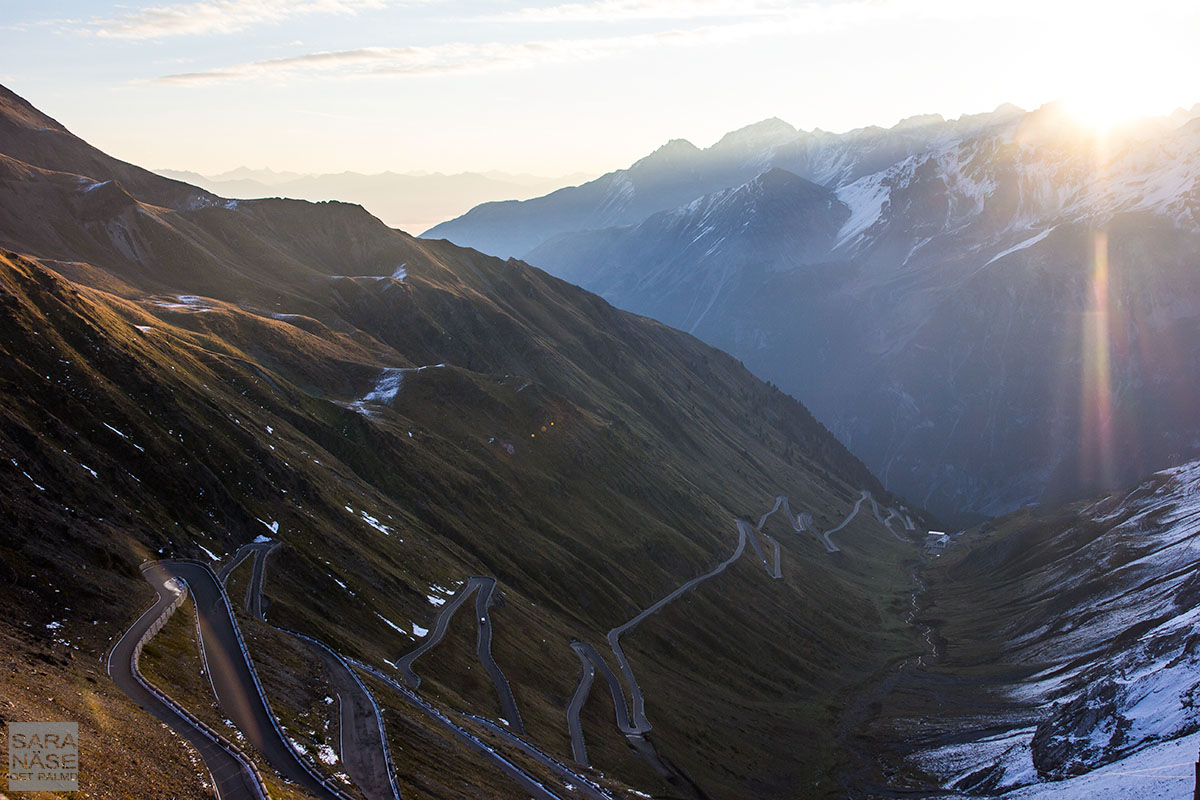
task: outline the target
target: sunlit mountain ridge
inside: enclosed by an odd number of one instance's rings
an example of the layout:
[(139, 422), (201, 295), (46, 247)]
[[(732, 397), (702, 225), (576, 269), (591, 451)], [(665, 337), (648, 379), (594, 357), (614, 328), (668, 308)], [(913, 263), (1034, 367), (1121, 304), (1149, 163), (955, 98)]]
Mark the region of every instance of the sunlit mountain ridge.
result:
[[(735, 132), (705, 151), (677, 144), (590, 184), (521, 203), (486, 205), (430, 231), (485, 250), (514, 248), (531, 262), (598, 292), (616, 304), (682, 328), (736, 355), (757, 373), (798, 396), (891, 486), (948, 515), (995, 514), (1026, 504), (1116, 486), (1195, 453), (1200, 436), (1190, 345), (1200, 314), (1195, 255), (1200, 234), (1200, 124), (1195, 109), (1104, 134), (1082, 125), (1057, 104), (1028, 113), (1010, 106), (948, 122), (937, 116), (912, 118), (890, 129), (865, 129), (841, 135), (795, 131), (773, 120)], [(703, 184), (706, 190), (682, 201), (678, 197)]]

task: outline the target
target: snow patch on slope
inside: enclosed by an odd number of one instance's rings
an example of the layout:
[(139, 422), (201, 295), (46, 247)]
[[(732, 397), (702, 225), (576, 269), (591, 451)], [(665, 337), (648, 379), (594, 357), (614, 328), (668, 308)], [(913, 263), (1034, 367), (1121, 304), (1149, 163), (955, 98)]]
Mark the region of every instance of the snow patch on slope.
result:
[(837, 198), (850, 209), (850, 215), (840, 230), (834, 250), (855, 241), (881, 218), (883, 206), (890, 196), (890, 186), (886, 183), (887, 173), (882, 172), (866, 176), (850, 184), (839, 187), (836, 191)]
[(1025, 249), (1034, 245), (1043, 240), (1053, 232), (1057, 226), (1051, 226), (1051, 227), (1007, 249), (992, 257), (984, 266), (986, 266), (1012, 253)]
[(389, 626), (398, 632), (408, 636), (410, 635), (408, 631), (377, 612), (375, 612), (377, 616)]
[[(1199, 461), (1159, 473), (1119, 502), (1107, 499), (1081, 511), (1079, 525), (1059, 533), (1072, 546), (1070, 554), (1048, 565), (1022, 584), (1023, 595), (1035, 604), (1060, 597), (1075, 597), (1073, 606), (1062, 608), (1052, 621), (1015, 634), (1010, 643), (1021, 663), (1043, 665), (1040, 671), (1001, 691), (1010, 703), (1034, 713), (1036, 728), (1025, 722), (1012, 729), (953, 745), (922, 750), (908, 757), (913, 764), (937, 778), (944, 787), (966, 792), (986, 779), (985, 788), (997, 792), (1037, 784), (1007, 797), (1176, 797), (1183, 784), (1158, 773), (1173, 764), (1192, 781), (1197, 739), (1192, 733), (1200, 726), (1200, 655), (1192, 640), (1200, 619), (1194, 566), (1200, 534), (1200, 465)], [(1168, 756), (1184, 740), (1185, 759)], [(1102, 524), (1101, 532), (1086, 537), (1088, 528)], [(1083, 576), (1078, 573), (1080, 563), (1091, 565)]]
[(1108, 800), (1173, 800), (1190, 796), (1195, 780), (1194, 770), (1195, 758), (1200, 742), (1200, 734), (1193, 734), (1175, 740), (1154, 744), (1125, 758), (1107, 765), (1087, 774), (1057, 782), (1043, 782), (1000, 795), (1007, 800), (1094, 800), (1099, 797)]
[(370, 406), (391, 405), (403, 388), (405, 379), (408, 375), (428, 369), (445, 368), (444, 362), (434, 365), (428, 365), (412, 368), (387, 368), (382, 370), (376, 379), (374, 387), (360, 399), (347, 404), (349, 408), (368, 416), (373, 412)]

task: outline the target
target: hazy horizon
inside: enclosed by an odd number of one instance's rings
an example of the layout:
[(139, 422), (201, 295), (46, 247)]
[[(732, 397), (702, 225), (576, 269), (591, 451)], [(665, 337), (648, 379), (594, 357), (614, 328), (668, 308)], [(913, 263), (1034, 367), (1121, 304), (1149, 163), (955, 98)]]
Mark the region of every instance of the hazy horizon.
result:
[(131, 162), (215, 175), (244, 165), (305, 173), (500, 171), (550, 176), (621, 169), (671, 139), (683, 137), (703, 148), (728, 131), (776, 116), (799, 128), (838, 132), (929, 113), (954, 118), (1011, 103), (1030, 110), (1060, 97), (1075, 100), (1085, 111), (1116, 118), (1133, 113), (1165, 114), (1200, 100), (1187, 78), (1200, 72), (1200, 57), (1190, 43), (1200, 10), (1161, 0), (1105, 4), (1013, 2), (983, 5), (904, 0), (791, 3), (780, 0), (593, 0), (589, 2), (460, 2), (456, 0), (209, 0), (116, 2), (8, 3), (0, 37), (9, 55), (0, 81), (95, 145)]

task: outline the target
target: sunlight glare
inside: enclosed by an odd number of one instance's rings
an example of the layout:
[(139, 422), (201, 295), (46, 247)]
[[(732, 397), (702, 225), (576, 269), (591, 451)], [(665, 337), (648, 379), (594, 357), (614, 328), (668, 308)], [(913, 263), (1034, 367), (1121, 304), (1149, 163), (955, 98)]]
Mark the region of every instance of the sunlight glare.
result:
[(1083, 126), (1097, 133), (1106, 133), (1114, 128), (1139, 116), (1138, 112), (1131, 112), (1115, 97), (1099, 92), (1079, 94), (1065, 98), (1062, 102), (1062, 106), (1067, 115)]
[(1080, 385), (1081, 389), (1081, 448), (1083, 477), (1091, 484), (1099, 486), (1110, 485), (1115, 477), (1114, 416), (1111, 356), (1112, 344), (1109, 318), (1110, 314), (1108, 240), (1106, 232), (1097, 230), (1093, 233), (1092, 252), (1091, 296), (1089, 306), (1082, 317), (1083, 328), (1080, 340), (1082, 344)]
[(1168, 114), (1180, 105), (1177, 99), (1168, 93), (1165, 86), (1136, 80), (1129, 74), (1122, 79), (1113, 79), (1098, 81), (1086, 87), (1080, 87), (1067, 93), (1061, 100), (1061, 107), (1066, 114), (1084, 127), (1098, 134), (1105, 134), (1117, 129), (1127, 127), (1141, 120)]

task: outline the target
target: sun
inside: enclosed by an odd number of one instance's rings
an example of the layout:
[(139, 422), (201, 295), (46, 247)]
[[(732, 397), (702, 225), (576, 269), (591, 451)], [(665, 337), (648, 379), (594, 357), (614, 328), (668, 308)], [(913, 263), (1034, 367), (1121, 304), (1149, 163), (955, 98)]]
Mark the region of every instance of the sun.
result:
[(1103, 84), (1094, 85), (1067, 93), (1060, 101), (1063, 111), (1081, 125), (1101, 135), (1133, 125), (1140, 120), (1167, 115), (1181, 104), (1163, 96), (1155, 85), (1133, 85), (1129, 82), (1110, 81)]
[(1123, 103), (1108, 95), (1098, 93), (1081, 93), (1066, 97), (1061, 102), (1062, 108), (1067, 115), (1081, 125), (1097, 133), (1103, 134), (1132, 121), (1140, 116), (1139, 112), (1130, 109)]

